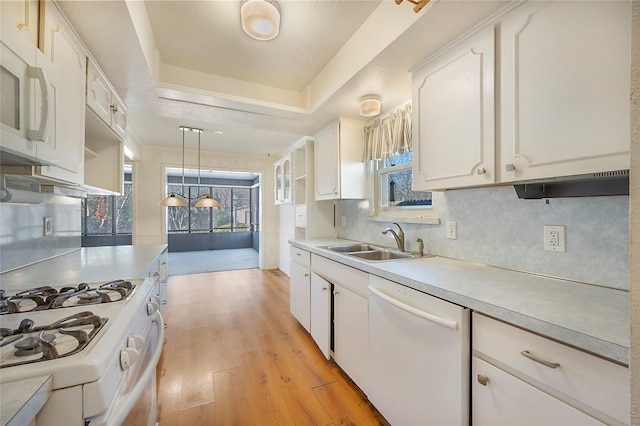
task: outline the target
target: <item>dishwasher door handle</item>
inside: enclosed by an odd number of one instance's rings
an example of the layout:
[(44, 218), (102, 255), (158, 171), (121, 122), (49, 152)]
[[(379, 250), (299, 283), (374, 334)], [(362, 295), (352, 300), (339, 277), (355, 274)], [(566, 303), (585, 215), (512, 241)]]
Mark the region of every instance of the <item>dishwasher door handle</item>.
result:
[(418, 317), (435, 323), (457, 331), (458, 329), (458, 323), (423, 311), (401, 302), (398, 300), (376, 288), (369, 286), (370, 291), (384, 300), (400, 309), (405, 311)]

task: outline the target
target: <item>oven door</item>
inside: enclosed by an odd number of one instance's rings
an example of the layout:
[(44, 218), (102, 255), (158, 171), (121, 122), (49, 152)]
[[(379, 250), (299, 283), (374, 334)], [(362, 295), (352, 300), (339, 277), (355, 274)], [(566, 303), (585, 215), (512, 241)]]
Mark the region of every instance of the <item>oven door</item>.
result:
[(159, 361), (164, 341), (164, 324), (160, 312), (156, 311), (151, 318), (151, 327), (147, 327), (148, 330), (144, 337), (144, 346), (139, 352), (136, 360), (132, 362), (131, 369), (127, 382), (116, 397), (105, 414), (99, 417), (88, 421), (88, 426), (117, 425), (147, 425), (151, 426), (156, 424), (156, 367)]

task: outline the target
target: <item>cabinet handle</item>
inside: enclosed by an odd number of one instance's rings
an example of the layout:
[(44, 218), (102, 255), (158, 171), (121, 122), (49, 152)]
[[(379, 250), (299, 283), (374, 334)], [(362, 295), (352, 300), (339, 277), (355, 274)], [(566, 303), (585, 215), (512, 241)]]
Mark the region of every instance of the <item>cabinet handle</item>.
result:
[(305, 277), (309, 277), (309, 274), (307, 273), (304, 274)]
[(486, 169), (483, 167), (477, 169), (477, 174), (480, 175), (484, 174), (486, 173)]
[(114, 113), (118, 111), (118, 109), (117, 105), (113, 104), (109, 106), (111, 107), (110, 108)]
[(514, 171), (515, 171), (516, 168), (514, 164), (510, 163), (505, 165), (505, 170), (509, 172)]
[(553, 369), (560, 367), (560, 363), (554, 363), (544, 360), (533, 355), (527, 350), (521, 351), (521, 355), (525, 356), (527, 358)]
[(301, 256), (301, 253), (296, 253), (297, 256)]
[(322, 287), (323, 292), (324, 291), (327, 291), (327, 287)]
[(481, 385), (486, 386), (488, 385), (489, 381), (489, 380), (488, 376), (486, 376), (478, 374), (477, 376), (477, 380)]
[(335, 295), (339, 295), (339, 292), (334, 290), (333, 294)]

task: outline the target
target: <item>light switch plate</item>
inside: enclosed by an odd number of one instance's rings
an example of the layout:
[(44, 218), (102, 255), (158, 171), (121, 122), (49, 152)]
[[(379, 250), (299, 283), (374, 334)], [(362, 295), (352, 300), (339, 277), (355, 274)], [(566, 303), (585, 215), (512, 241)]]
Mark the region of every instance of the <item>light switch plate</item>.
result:
[(559, 225), (552, 225), (554, 226), (544, 225), (544, 251), (562, 252), (566, 252), (565, 237), (565, 226)]

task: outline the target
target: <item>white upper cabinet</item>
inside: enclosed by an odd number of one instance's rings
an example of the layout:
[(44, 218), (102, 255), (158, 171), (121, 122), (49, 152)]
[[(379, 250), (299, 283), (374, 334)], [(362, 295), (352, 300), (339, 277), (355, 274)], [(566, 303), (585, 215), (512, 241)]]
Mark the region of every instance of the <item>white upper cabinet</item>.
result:
[(581, 2), (527, 2), (505, 16), (500, 25), (501, 65), (501, 181), (509, 181), (625, 169), (630, 167), (630, 60), (631, 4), (625, 1)]
[(315, 200), (344, 199), (361, 199), (367, 196), (366, 192), (365, 165), (362, 160), (364, 137), (364, 122), (342, 118), (315, 134), (315, 161), (314, 165), (315, 177)]
[(92, 60), (88, 60), (87, 78), (86, 103), (92, 112), (99, 118), (122, 140), (126, 140), (127, 122), (126, 109), (123, 103), (119, 98), (116, 92), (112, 89), (110, 84), (105, 76)]
[(292, 203), (292, 181), (291, 177), (292, 173), (291, 154), (290, 152), (279, 159), (274, 165), (275, 191), (275, 204)]
[(13, 0), (11, 1), (2, 1), (0, 4), (0, 13), (8, 18), (9, 22), (15, 25), (15, 27), (24, 33), (35, 47), (38, 45), (39, 24), (39, 0)]
[(493, 27), (489, 27), (461, 42), (414, 73), (413, 78), (413, 110), (416, 118), (413, 122), (414, 159), (413, 168), (413, 190), (431, 190), (487, 184), (493, 182), (494, 176), (494, 34)]
[[(630, 63), (631, 7), (628, 1), (580, 2), (543, 2), (529, 1), (521, 4), (487, 27), (478, 31), (442, 53), (413, 73), (413, 105), (415, 117), (413, 121), (414, 153), (413, 185), (415, 190), (438, 190), (625, 169), (630, 167)], [(494, 55), (494, 45), (500, 48)]]
[(39, 171), (41, 175), (79, 184), (83, 183), (84, 166), (85, 124), (85, 105), (86, 53), (80, 41), (53, 2), (47, 1), (42, 4), (43, 14), (41, 38), (41, 47), (47, 58), (56, 66), (58, 73), (55, 122), (56, 166), (42, 166)]

